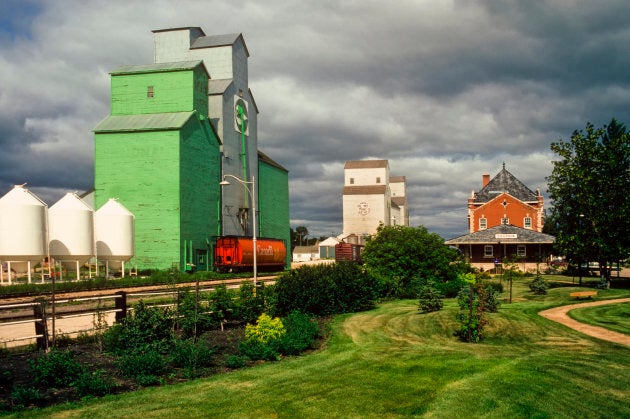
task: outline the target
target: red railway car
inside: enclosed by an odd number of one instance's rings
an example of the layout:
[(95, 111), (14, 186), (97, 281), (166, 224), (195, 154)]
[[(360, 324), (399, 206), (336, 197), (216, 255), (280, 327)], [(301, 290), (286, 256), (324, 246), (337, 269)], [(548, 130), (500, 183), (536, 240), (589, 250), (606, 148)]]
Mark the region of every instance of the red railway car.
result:
[[(231, 236), (225, 236), (217, 239), (214, 250), (214, 266), (217, 271), (222, 272), (228, 272), (249, 271), (253, 270), (253, 240), (251, 237)], [(284, 269), (286, 261), (286, 247), (284, 241), (279, 239), (261, 238), (257, 238), (257, 269), (271, 271)]]
[(362, 258), (363, 245), (342, 242), (335, 245), (335, 262), (346, 261), (354, 261), (359, 263), (363, 263)]

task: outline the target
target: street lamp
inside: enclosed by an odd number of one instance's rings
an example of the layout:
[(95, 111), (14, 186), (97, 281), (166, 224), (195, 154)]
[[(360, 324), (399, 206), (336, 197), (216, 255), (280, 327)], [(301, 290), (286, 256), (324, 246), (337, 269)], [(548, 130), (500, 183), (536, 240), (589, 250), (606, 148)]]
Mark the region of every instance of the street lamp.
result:
[[(223, 177), (223, 181), (219, 183), (222, 186), (230, 185), (230, 182), (226, 181), (226, 177), (230, 177), (242, 184), (249, 194), (251, 198), (252, 206), (252, 230), (253, 252), (253, 276), (254, 292), (254, 296), (256, 295), (257, 277), (257, 246), (256, 223), (256, 205), (255, 182), (255, 178), (256, 177), (252, 176), (252, 182), (245, 181), (233, 175), (229, 174), (225, 174)], [(251, 184), (251, 189), (247, 186)]]

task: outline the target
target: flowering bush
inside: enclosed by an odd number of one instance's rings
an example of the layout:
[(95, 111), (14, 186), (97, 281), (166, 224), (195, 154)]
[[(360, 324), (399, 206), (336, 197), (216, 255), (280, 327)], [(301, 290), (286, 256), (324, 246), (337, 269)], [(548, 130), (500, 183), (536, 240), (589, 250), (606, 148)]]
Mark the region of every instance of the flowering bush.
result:
[(245, 339), (249, 341), (253, 340), (264, 344), (268, 344), (272, 341), (278, 340), (287, 332), (280, 318), (272, 318), (263, 312), (258, 318), (256, 325), (247, 324), (245, 331)]

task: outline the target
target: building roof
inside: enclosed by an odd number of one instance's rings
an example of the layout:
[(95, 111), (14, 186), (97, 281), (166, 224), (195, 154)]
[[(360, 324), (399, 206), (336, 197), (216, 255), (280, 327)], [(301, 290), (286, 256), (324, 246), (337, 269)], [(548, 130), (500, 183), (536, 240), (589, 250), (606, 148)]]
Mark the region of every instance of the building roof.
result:
[(404, 176), (390, 176), (389, 181), (391, 183), (405, 183), (406, 181), (406, 177)]
[(285, 168), (278, 163), (276, 162), (267, 155), (261, 151), (259, 149), (258, 152), (258, 157), (259, 161), (282, 170), (288, 173), (288, 169)]
[(318, 253), (319, 251), (319, 246), (315, 245), (311, 246), (295, 246), (292, 253), (295, 254), (314, 253)]
[(464, 244), (494, 244), (498, 243), (515, 244), (548, 244), (555, 243), (555, 237), (550, 235), (538, 232), (534, 230), (526, 229), (511, 225), (501, 225), (458, 237), (445, 241), (445, 244), (451, 245)]
[(208, 82), (208, 95), (222, 95), (232, 83), (234, 79), (219, 79), (215, 80), (211, 79)]
[(140, 65), (134, 65), (122, 66), (108, 73), (113, 76), (131, 74), (153, 73), (160, 72), (168, 72), (192, 70), (201, 65), (210, 78), (208, 71), (201, 60), (197, 60), (195, 61), (187, 61), (164, 63), (160, 63)]
[(161, 113), (151, 114), (123, 115), (110, 115), (100, 122), (92, 131), (96, 133), (121, 132), (147, 131), (168, 130), (176, 130), (181, 128), (197, 112), (192, 111), (188, 112)]
[(357, 161), (346, 161), (344, 169), (351, 169), (372, 168), (384, 168), (388, 166), (388, 160), (361, 160)]
[(328, 237), (328, 238), (324, 240), (318, 244), (319, 247), (326, 246), (334, 246), (339, 243), (341, 242), (341, 240), (335, 237)]
[(244, 40), (242, 33), (234, 33), (230, 34), (214, 35), (206, 36), (202, 36), (195, 39), (191, 44), (190, 49), (210, 48), (217, 47), (230, 46), (236, 43), (236, 41), (240, 38), (243, 44), (246, 53), (249, 58), (249, 54), (250, 55)]
[(406, 197), (392, 197), (391, 199), (392, 203), (398, 206), (398, 207), (405, 206), (406, 206)]
[(384, 195), (386, 191), (386, 185), (369, 185), (365, 186), (343, 186), (343, 195)]
[(494, 198), (499, 194), (505, 192), (518, 199), (524, 202), (537, 202), (537, 194), (535, 193), (513, 175), (505, 169), (505, 163), (503, 169), (482, 188), (475, 196), (474, 203), (483, 203), (488, 202)]

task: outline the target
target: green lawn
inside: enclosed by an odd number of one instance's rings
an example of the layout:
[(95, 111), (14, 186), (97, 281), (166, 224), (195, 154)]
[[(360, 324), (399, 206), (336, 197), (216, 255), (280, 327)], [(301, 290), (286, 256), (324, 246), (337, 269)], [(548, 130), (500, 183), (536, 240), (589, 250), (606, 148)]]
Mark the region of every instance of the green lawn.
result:
[(571, 310), (569, 316), (581, 322), (607, 328), (625, 334), (630, 334), (630, 303), (617, 304), (584, 308)]
[[(331, 337), (326, 347), (314, 354), (285, 360), (179, 385), (151, 388), (131, 393), (33, 412), (26, 412), (28, 416), (110, 418), (121, 417), (164, 418), (178, 417), (265, 418), (381, 417), (391, 418), (415, 416), (436, 417), (630, 417), (630, 348), (593, 339), (538, 316), (539, 310), (571, 302), (568, 294), (578, 287), (552, 288), (546, 296), (532, 296), (523, 278), (514, 282), (513, 304), (502, 304), (499, 313), (491, 314), (486, 340), (479, 344), (468, 344), (457, 341), (452, 335), (455, 328), (456, 301), (448, 299), (442, 312), (420, 315), (413, 300), (384, 303), (372, 311), (337, 317), (333, 323)], [(605, 290), (597, 298), (629, 297), (628, 291)]]

